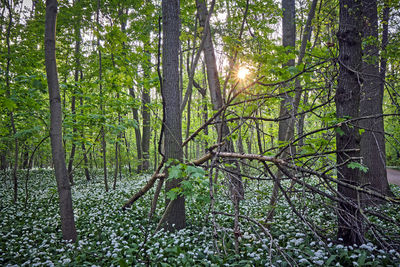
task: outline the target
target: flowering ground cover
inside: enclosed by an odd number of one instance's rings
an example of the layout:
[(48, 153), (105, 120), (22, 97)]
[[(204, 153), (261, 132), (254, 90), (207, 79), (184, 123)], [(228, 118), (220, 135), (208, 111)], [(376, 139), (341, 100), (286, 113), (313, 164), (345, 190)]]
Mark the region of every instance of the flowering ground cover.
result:
[[(91, 182), (84, 181), (83, 176), (75, 178), (77, 182), (73, 187), (73, 196), (76, 224), (78, 231), (78, 241), (74, 244), (62, 241), (61, 235), (55, 179), (51, 170), (33, 170), (27, 183), (28, 199), (26, 199), (25, 174), (21, 172), (20, 177), (19, 201), (16, 205), (12, 204), (12, 185), (8, 173), (1, 174), (0, 201), (0, 266), (188, 266), (288, 266), (292, 265), (309, 266), (400, 266), (400, 253), (394, 249), (386, 252), (370, 242), (361, 246), (350, 246), (346, 247), (335, 242), (335, 219), (328, 207), (323, 207), (309, 203), (303, 203), (310, 218), (314, 218), (317, 224), (331, 232), (331, 237), (325, 240), (316, 237), (303, 220), (293, 214), (286, 201), (282, 199), (277, 207), (274, 222), (262, 231), (259, 226), (245, 217), (261, 222), (269, 201), (268, 197), (261, 197), (260, 192), (271, 190), (269, 185), (250, 189), (241, 205), (241, 213), (244, 217), (240, 220), (240, 254), (235, 253), (231, 217), (219, 214), (215, 214), (216, 234), (215, 234), (207, 198), (206, 184), (197, 183), (194, 192), (199, 192), (186, 198), (187, 228), (173, 233), (155, 230), (164, 208), (164, 201), (159, 201), (159, 206), (153, 220), (148, 218), (153, 192), (149, 192), (126, 211), (122, 211), (121, 207), (125, 201), (143, 185), (150, 176), (144, 175), (131, 177), (125, 176), (117, 182), (117, 189), (106, 192), (100, 175)], [(229, 214), (233, 213), (232, 203), (220, 193), (216, 202), (216, 210)], [(399, 219), (398, 210), (386, 204), (385, 208), (390, 217), (392, 212), (395, 219)], [(160, 200), (165, 199), (162, 194)]]

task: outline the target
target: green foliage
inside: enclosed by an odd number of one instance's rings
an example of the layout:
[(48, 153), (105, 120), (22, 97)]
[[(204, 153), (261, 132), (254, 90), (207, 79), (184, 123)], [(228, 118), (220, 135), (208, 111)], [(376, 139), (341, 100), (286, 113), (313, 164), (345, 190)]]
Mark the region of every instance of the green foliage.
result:
[[(28, 185), (30, 195), (25, 209), (24, 205), (24, 189), (20, 188), (21, 202), (11, 206), (12, 192), (10, 183), (0, 188), (1, 209), (0, 234), (0, 265), (53, 265), (90, 266), (94, 265), (109, 266), (144, 266), (148, 265), (169, 266), (206, 266), (216, 265), (243, 266), (288, 265), (287, 258), (300, 266), (354, 266), (397, 266), (400, 262), (400, 254), (394, 250), (386, 252), (370, 243), (365, 244), (359, 247), (338, 245), (330, 239), (324, 242), (314, 236), (307, 228), (301, 220), (293, 215), (285, 202), (280, 202), (277, 207), (274, 224), (270, 225), (269, 231), (273, 239), (245, 220), (241, 220), (240, 254), (235, 254), (231, 231), (232, 221), (226, 217), (216, 217), (220, 227), (217, 231), (217, 238), (215, 243), (212, 225), (208, 219), (208, 206), (191, 198), (187, 199), (188, 207), (199, 207), (199, 209), (187, 208), (188, 228), (176, 232), (154, 231), (164, 207), (159, 210), (155, 221), (149, 221), (147, 217), (151, 195), (146, 195), (135, 203), (133, 207), (124, 212), (119, 209), (124, 201), (143, 186), (148, 180), (147, 176), (128, 177), (124, 175), (123, 180), (118, 180), (116, 190), (105, 193), (101, 173), (88, 183), (80, 173), (72, 190), (76, 223), (80, 239), (74, 245), (61, 241), (56, 184), (52, 170), (33, 170)], [(335, 221), (330, 208), (318, 205), (311, 201), (306, 203), (310, 214), (320, 226), (330, 228), (334, 227)], [(241, 204), (244, 214), (261, 221), (263, 214), (259, 212), (266, 208), (268, 201), (264, 198), (258, 200), (250, 194)], [(399, 220), (399, 213), (395, 206), (388, 205), (380, 208), (389, 216)], [(215, 206), (219, 210), (224, 208), (231, 212), (230, 201), (222, 200)], [(9, 179), (10, 172), (1, 174), (0, 180)], [(268, 192), (272, 187), (261, 187), (262, 192)], [(214, 244), (218, 245), (223, 253), (217, 253)], [(274, 247), (277, 242), (280, 246), (280, 252)], [(200, 173), (193, 169), (186, 172)], [(335, 238), (334, 231), (329, 238)], [(326, 218), (320, 215), (327, 213)]]
[[(182, 163), (177, 164), (173, 165), (168, 168), (168, 179), (183, 179), (180, 183), (180, 187), (172, 188), (167, 194), (168, 198), (172, 200), (177, 199), (178, 195), (182, 195), (187, 198), (202, 202), (203, 204), (207, 204), (209, 202), (208, 185), (208, 178), (204, 169), (200, 167), (187, 165)], [(168, 163), (172, 165), (172, 162)]]
[(362, 172), (367, 173), (368, 171), (368, 167), (365, 166), (358, 162), (353, 161), (349, 163), (348, 162), (347, 167), (353, 169), (358, 169)]

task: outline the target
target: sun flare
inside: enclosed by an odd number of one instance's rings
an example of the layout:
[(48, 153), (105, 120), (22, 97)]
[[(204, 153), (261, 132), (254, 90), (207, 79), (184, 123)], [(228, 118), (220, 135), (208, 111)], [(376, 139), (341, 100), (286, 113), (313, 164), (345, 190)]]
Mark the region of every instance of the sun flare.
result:
[(249, 70), (245, 67), (240, 67), (238, 71), (238, 75), (237, 73), (238, 78), (242, 80), (246, 78), (246, 77), (249, 73)]

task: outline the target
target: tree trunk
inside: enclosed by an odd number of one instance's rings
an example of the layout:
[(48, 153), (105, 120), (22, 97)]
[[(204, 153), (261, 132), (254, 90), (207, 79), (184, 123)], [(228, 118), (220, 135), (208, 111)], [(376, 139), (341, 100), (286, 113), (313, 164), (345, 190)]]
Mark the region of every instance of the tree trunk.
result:
[(132, 171), (130, 159), (130, 143), (128, 141), (126, 137), (126, 133), (124, 130), (123, 135), (123, 136), (125, 144), (127, 156), (128, 168), (129, 174), (132, 174)]
[[(200, 26), (207, 31), (206, 33), (204, 47), (203, 51), (205, 59), (210, 96), (214, 110), (218, 110), (223, 106), (223, 102), (215, 54), (211, 36), (211, 32), (207, 18), (208, 16), (208, 11), (204, 0), (196, 0), (197, 9), (199, 14)], [(230, 130), (227, 124), (223, 121), (221, 115), (216, 119), (222, 122), (217, 126), (218, 138), (218, 142), (225, 141), (225, 145), (221, 149), (225, 152), (234, 152), (234, 147), (231, 140), (225, 138), (230, 134)], [(242, 181), (242, 177), (237, 175), (228, 174), (231, 187), (232, 196), (235, 202), (243, 199), (244, 193)], [(227, 160), (227, 163), (235, 166), (233, 172), (236, 173), (240, 173), (240, 169), (239, 166), (235, 160)]]
[[(363, 56), (362, 71), (363, 85), (361, 88), (360, 111), (360, 117), (366, 116), (383, 114), (383, 108), (382, 110), (384, 89), (383, 84), (385, 79), (381, 80), (379, 69), (378, 23), (377, 6), (376, 0), (362, 0), (363, 18), (363, 39), (366, 44), (363, 46)], [(386, 165), (385, 140), (384, 133), (384, 121), (382, 116), (377, 118), (369, 119), (360, 121), (360, 127), (366, 131), (361, 136), (360, 147), (364, 165), (368, 167), (367, 173), (362, 173), (363, 183), (370, 188), (382, 194), (388, 194), (390, 190), (387, 178)], [(365, 202), (371, 202), (366, 199)], [(377, 201), (376, 198), (371, 201)]]
[[(107, 169), (106, 146), (105, 133), (103, 122), (100, 129), (101, 135), (102, 153), (103, 161), (104, 183), (106, 192), (108, 192), (108, 188)], [(100, 46), (100, 37), (98, 37), (97, 42), (97, 46), (99, 57), (99, 78), (100, 100), (100, 108), (102, 116), (104, 116), (103, 98), (102, 81), (102, 56)], [(96, 18), (96, 22), (98, 29), (100, 26), (99, 22), (100, 8), (100, 0), (98, 0), (97, 5)]]
[[(279, 118), (290, 116), (290, 118), (279, 121), (278, 136), (278, 145), (284, 142), (291, 140), (294, 136), (294, 125), (295, 120), (294, 113), (296, 109), (295, 106), (294, 99), (290, 94), (285, 92), (290, 88), (290, 84), (286, 84), (282, 89), (283, 95), (280, 104)], [(294, 51), (295, 47), (296, 37), (295, 10), (295, 0), (281, 0), (282, 8), (283, 12), (282, 17), (282, 45), (290, 51)], [(266, 221), (271, 221), (274, 216), (276, 202), (278, 201), (279, 190), (279, 186), (282, 174), (279, 170), (275, 178), (274, 184), (271, 197), (269, 204), (272, 207), (267, 216)], [(282, 157), (285, 158), (295, 155), (295, 147), (289, 146), (290, 147), (282, 152)], [(295, 66), (295, 60), (291, 59), (283, 66), (291, 67)]]
[[(165, 129), (164, 134), (164, 139), (165, 155), (166, 159), (175, 159), (179, 161), (183, 160), (182, 139), (182, 125), (180, 107), (181, 97), (181, 93), (179, 89), (179, 61), (177, 51), (179, 51), (180, 21), (179, 12), (180, 14), (180, 5), (179, 0), (162, 0), (162, 6), (163, 28), (163, 54), (162, 63), (163, 72), (162, 93), (164, 108)], [(183, 196), (178, 196), (171, 204), (167, 198), (166, 203), (166, 207), (170, 206), (169, 211), (166, 215), (166, 228), (170, 230), (184, 228), (186, 224), (185, 207), (185, 200)], [(173, 188), (180, 187), (181, 179), (166, 180), (165, 190), (168, 192)]]
[(80, 61), (79, 57), (80, 51), (80, 18), (78, 13), (78, 17), (76, 21), (74, 29), (75, 33), (75, 69), (74, 76), (75, 86), (72, 91), (71, 104), (71, 112), (73, 129), (72, 140), (72, 145), (68, 165), (68, 171), (69, 179), (72, 186), (74, 184), (73, 175), (73, 164), (76, 148), (75, 139), (77, 131), (76, 124), (76, 97), (75, 95), (77, 91), (79, 79), (80, 65)]
[[(361, 0), (340, 0), (340, 14), (339, 29), (337, 36), (339, 43), (339, 66), (338, 86), (335, 99), (336, 105), (336, 115), (339, 120), (349, 117), (352, 118), (357, 118), (359, 114), (360, 92), (360, 79), (359, 72), (361, 68), (362, 58), (360, 30), (361, 28)], [(360, 148), (358, 128), (348, 124), (342, 124), (337, 130), (336, 136), (337, 150), (337, 175), (339, 180), (352, 185), (359, 185), (360, 181), (360, 174), (358, 168), (349, 168), (348, 165), (351, 161), (358, 160), (360, 153), (356, 150)], [(358, 192), (343, 185), (338, 185), (338, 191), (340, 195), (346, 199), (349, 203), (342, 203), (338, 204), (338, 238), (343, 238), (343, 243), (347, 245), (358, 244), (364, 242), (364, 230), (362, 226), (362, 219), (358, 208), (354, 208), (350, 203), (357, 205)], [(354, 149), (354, 152), (339, 152), (348, 149)]]
[[(9, 112), (10, 121), (14, 140), (14, 160), (12, 176), (13, 178), (14, 191), (13, 202), (16, 203), (18, 196), (18, 180), (17, 175), (19, 156), (19, 144), (18, 140), (16, 136), (16, 130), (14, 118), (14, 114), (11, 109)], [(9, 100), (11, 98), (10, 77), (9, 72), (10, 74), (11, 56), (11, 51), (10, 42), (12, 22), (12, 14), (13, 10), (8, 1), (6, 1), (7, 9), (8, 9), (9, 21), (7, 28), (6, 34), (7, 50), (6, 77), (6, 96)]]
[(48, 87), (49, 93), (50, 111), (51, 115), (50, 120), (50, 131), (52, 154), (56, 177), (59, 196), (59, 204), (61, 220), (61, 227), (64, 240), (71, 240), (75, 242), (77, 238), (77, 234), (75, 226), (71, 193), (67, 170), (65, 165), (64, 150), (62, 142), (62, 117), (61, 102), (57, 71), (55, 47), (56, 20), (57, 14), (57, 0), (46, 0), (45, 34), (45, 61)]
[[(282, 7), (283, 11), (282, 20), (282, 44), (287, 50), (294, 51), (295, 47), (296, 35), (295, 12), (295, 0), (282, 0)], [(292, 123), (293, 117), (285, 120), (281, 120), (279, 123), (278, 140), (280, 142), (284, 142), (290, 140), (294, 135), (294, 123)], [(294, 101), (293, 97), (286, 93), (282, 96), (283, 98), (280, 104), (280, 117), (285, 117), (290, 115), (290, 110), (293, 110)], [(293, 148), (291, 147), (288, 149), (290, 150), (283, 153), (283, 157), (286, 157), (294, 153)], [(284, 65), (290, 67), (295, 65), (295, 60), (291, 59)], [(284, 90), (290, 86), (286, 84), (286, 88)]]
[(143, 89), (142, 96), (142, 117), (143, 121), (142, 134), (142, 154), (143, 158), (141, 163), (143, 171), (148, 171), (150, 166), (149, 159), (149, 152), (151, 132), (150, 125), (150, 109), (148, 106), (151, 100), (150, 95), (150, 87), (148, 86), (149, 82), (148, 80), (150, 77), (150, 64), (151, 64), (149, 52), (145, 50), (145, 52), (148, 56), (144, 68), (144, 77), (146, 80), (144, 83), (145, 85)]
[[(143, 158), (142, 149), (141, 134), (140, 130), (139, 125), (137, 125), (139, 126), (134, 128), (136, 142), (137, 154), (138, 162), (139, 162), (137, 171), (140, 173), (142, 170), (142, 162)], [(138, 111), (136, 107), (132, 107), (132, 112), (134, 120), (139, 124), (139, 120)], [(130, 94), (134, 101), (135, 98), (135, 94), (133, 88), (130, 88), (129, 91)]]

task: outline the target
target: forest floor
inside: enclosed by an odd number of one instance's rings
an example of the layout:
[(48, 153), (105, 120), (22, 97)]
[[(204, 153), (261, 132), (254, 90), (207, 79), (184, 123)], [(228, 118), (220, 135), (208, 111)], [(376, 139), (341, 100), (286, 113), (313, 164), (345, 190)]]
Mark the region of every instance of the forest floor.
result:
[[(273, 223), (267, 229), (258, 227), (257, 222), (262, 221), (269, 206), (269, 193), (272, 189), (272, 183), (247, 183), (245, 199), (241, 203), (240, 210), (243, 215), (240, 222), (239, 252), (236, 252), (232, 229), (233, 223), (231, 216), (213, 215), (210, 212), (208, 176), (194, 178), (193, 190), (196, 194), (186, 195), (186, 212), (187, 228), (176, 232), (155, 231), (165, 208), (164, 202), (160, 201), (153, 219), (148, 218), (154, 188), (125, 211), (121, 209), (123, 203), (147, 183), (149, 175), (135, 175), (123, 174), (122, 179), (118, 179), (115, 190), (105, 192), (102, 172), (93, 172), (92, 181), (85, 181), (83, 173), (76, 172), (76, 182), (72, 189), (76, 225), (78, 232), (78, 241), (73, 244), (61, 240), (60, 220), (58, 208), (57, 188), (53, 171), (48, 169), (31, 170), (28, 180), (24, 172), (19, 173), (18, 203), (11, 205), (13, 197), (13, 187), (10, 170), (0, 174), (0, 266), (183, 266), (350, 266), (400, 266), (400, 249), (395, 246), (384, 250), (374, 239), (372, 234), (368, 233), (368, 242), (360, 246), (344, 246), (336, 241), (336, 227), (337, 217), (333, 208), (335, 204), (311, 192), (298, 188), (298, 193), (290, 198), (290, 204), (282, 197), (278, 203)], [(374, 223), (385, 236), (385, 240), (398, 241), (400, 214), (400, 205), (388, 204), (373, 209), (391, 219), (389, 222), (369, 216)], [(234, 213), (234, 208), (230, 200), (224, 195), (230, 191), (220, 186), (215, 197), (215, 210), (229, 215)], [(321, 230), (325, 230), (324, 237), (315, 236), (314, 228), (308, 227), (312, 222)], [(392, 185), (391, 188), (396, 196), (400, 195), (400, 187)], [(297, 210), (302, 217), (294, 216), (293, 207)], [(290, 181), (283, 181), (283, 186), (290, 186)], [(165, 199), (165, 192), (161, 191), (160, 199)], [(313, 184), (319, 183), (316, 179)]]
[(387, 178), (389, 183), (391, 184), (395, 184), (400, 186), (400, 170), (392, 169), (387, 169)]

